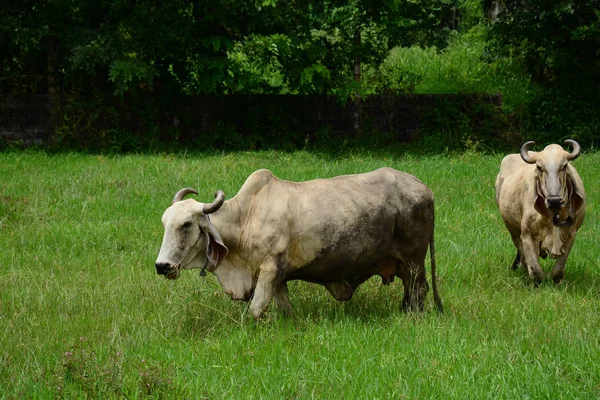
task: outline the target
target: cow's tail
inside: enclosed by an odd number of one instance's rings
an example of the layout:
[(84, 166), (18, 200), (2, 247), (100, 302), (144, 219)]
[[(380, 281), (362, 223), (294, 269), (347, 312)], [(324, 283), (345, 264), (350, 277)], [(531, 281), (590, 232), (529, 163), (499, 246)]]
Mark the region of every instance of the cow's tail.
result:
[(433, 294), (434, 298), (434, 302), (439, 313), (443, 313), (443, 307), (441, 299), (438, 292), (437, 285), (436, 267), (435, 258), (434, 232), (434, 231), (432, 231), (429, 245), (430, 247), (430, 255), (432, 283)]

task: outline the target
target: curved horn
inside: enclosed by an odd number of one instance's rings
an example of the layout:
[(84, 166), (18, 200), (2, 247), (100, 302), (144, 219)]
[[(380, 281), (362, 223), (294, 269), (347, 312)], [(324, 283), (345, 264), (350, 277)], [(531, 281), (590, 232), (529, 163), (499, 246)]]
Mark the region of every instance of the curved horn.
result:
[(535, 157), (531, 156), (528, 152), (530, 148), (536, 142), (532, 141), (528, 141), (522, 145), (520, 152), (522, 158), (526, 163), (533, 164), (536, 162)]
[(195, 189), (191, 188), (186, 188), (179, 190), (175, 195), (172, 201), (172, 203), (174, 203), (183, 200), (183, 198), (187, 195), (191, 193), (197, 195), (198, 193)]
[(577, 141), (568, 139), (563, 143), (570, 144), (572, 148), (572, 151), (568, 157), (570, 161), (575, 159), (580, 155), (581, 147)]
[(222, 190), (218, 190), (215, 194), (215, 200), (211, 203), (209, 204), (205, 204), (203, 208), (203, 212), (204, 214), (208, 214), (212, 213), (216, 211), (222, 206), (225, 199), (225, 195), (223, 191)]

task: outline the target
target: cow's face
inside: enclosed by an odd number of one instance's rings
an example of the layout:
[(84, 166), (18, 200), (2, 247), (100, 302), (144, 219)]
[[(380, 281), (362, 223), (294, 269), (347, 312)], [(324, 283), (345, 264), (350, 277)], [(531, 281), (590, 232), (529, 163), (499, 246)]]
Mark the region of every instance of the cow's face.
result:
[(174, 202), (163, 214), (162, 221), (164, 228), (164, 235), (160, 251), (155, 265), (157, 273), (169, 279), (178, 279), (181, 269), (204, 268), (210, 271), (217, 267), (220, 262), (226, 255), (228, 251), (219, 234), (210, 221), (209, 216), (205, 213), (207, 206), (192, 199)]
[(567, 169), (569, 165), (569, 153), (563, 150), (561, 146), (557, 145), (551, 145), (546, 147), (543, 151), (537, 154), (535, 165), (536, 165), (536, 170), (538, 190), (538, 195), (544, 198), (545, 206), (551, 211), (556, 212), (565, 206), (569, 196), (567, 182)]
[(573, 167), (570, 165), (570, 161), (575, 159), (579, 154), (580, 148), (576, 141), (569, 140), (569, 142), (574, 148), (573, 153), (566, 152), (560, 145), (554, 144), (548, 146), (541, 152), (529, 152), (528, 147), (534, 143), (530, 142), (525, 143), (521, 149), (521, 155), (524, 161), (530, 164), (535, 164), (536, 168), (535, 172), (537, 197), (535, 205), (537, 211), (554, 219), (555, 224), (568, 224), (567, 220), (569, 212), (566, 208), (570, 201), (574, 191), (574, 181), (571, 177)]

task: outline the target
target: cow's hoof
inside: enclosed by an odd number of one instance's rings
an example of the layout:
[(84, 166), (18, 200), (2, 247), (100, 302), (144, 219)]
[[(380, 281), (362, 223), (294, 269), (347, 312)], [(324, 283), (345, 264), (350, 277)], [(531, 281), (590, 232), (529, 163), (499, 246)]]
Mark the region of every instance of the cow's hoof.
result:
[(530, 268), (528, 272), (530, 277), (536, 286), (540, 286), (539, 285), (542, 281), (544, 277), (542, 270), (538, 267), (539, 268)]
[(519, 252), (517, 254), (511, 265), (511, 269), (514, 270), (516, 270), (518, 266), (519, 266), (521, 261)]
[(402, 303), (402, 308), (403, 312), (420, 312), (424, 310), (424, 302), (422, 301), (418, 301), (412, 300), (412, 301), (405, 299), (404, 299)]
[(552, 278), (554, 283), (557, 285), (561, 283), (564, 277), (564, 272), (560, 273), (552, 274)]

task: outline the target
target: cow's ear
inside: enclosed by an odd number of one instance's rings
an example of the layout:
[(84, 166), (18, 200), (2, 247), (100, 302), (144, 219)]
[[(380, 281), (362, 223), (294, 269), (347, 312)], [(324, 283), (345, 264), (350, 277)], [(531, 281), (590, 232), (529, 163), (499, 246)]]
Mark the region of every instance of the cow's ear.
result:
[(553, 218), (552, 215), (546, 206), (545, 199), (541, 188), (541, 184), (539, 180), (540, 179), (536, 179), (536, 198), (534, 206), (537, 212), (544, 216), (545, 216), (549, 218)]
[(567, 177), (568, 193), (572, 210), (574, 216), (584, 203), (585, 196), (585, 192), (582, 186), (581, 181), (577, 173), (574, 168), (569, 164), (567, 168)]
[(224, 244), (218, 232), (213, 225), (209, 222), (203, 226), (204, 229), (208, 237), (208, 242), (206, 254), (208, 261), (211, 265), (210, 270), (216, 268), (226, 256), (228, 253), (228, 248)]
[(535, 205), (534, 206), (537, 212), (544, 216), (549, 217), (547, 218), (552, 218), (552, 216), (550, 212), (546, 206), (544, 197), (543, 197), (538, 194), (536, 197)]

